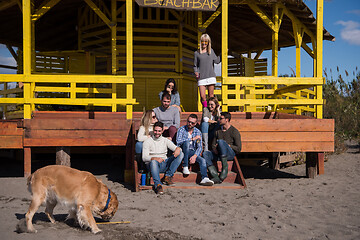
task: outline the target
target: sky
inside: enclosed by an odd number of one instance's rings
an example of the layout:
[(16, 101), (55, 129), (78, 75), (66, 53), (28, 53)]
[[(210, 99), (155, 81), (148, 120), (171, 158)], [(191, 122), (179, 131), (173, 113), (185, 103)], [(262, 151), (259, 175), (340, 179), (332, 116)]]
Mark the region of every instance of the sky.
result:
[[(327, 73), (329, 78), (331, 77), (330, 68), (334, 79), (338, 77), (337, 68), (339, 66), (339, 72), (345, 80), (350, 81), (353, 79), (353, 72), (356, 71), (356, 66), (360, 72), (360, 0), (324, 0), (324, 26), (329, 33), (337, 39), (334, 42), (330, 41), (323, 41), (323, 68)], [(279, 52), (279, 75), (290, 74), (292, 73), (291, 67), (295, 72), (296, 66), (296, 51), (295, 47), (290, 47), (286, 48), (282, 48)], [(313, 62), (311, 57), (303, 50), (301, 52), (301, 76), (308, 77), (313, 77)], [(316, 0), (304, 0), (304, 3), (311, 9), (316, 19)], [(271, 62), (271, 52), (262, 53), (262, 57), (267, 57), (269, 62)], [(350, 74), (346, 78), (345, 70)], [(267, 69), (271, 70), (271, 65), (269, 65)]]
[[(360, 72), (360, 0), (324, 0), (324, 26), (331, 35), (335, 36), (336, 40), (334, 42), (328, 41), (323, 41), (323, 68), (327, 73), (329, 78), (331, 77), (330, 68), (335, 79), (338, 75), (337, 68), (339, 68), (339, 73), (343, 76), (345, 80), (350, 81), (353, 79), (353, 71), (356, 75), (356, 66)], [(279, 51), (279, 75), (289, 74), (293, 73), (291, 69), (296, 69), (295, 47), (283, 48)], [(313, 72), (312, 59), (303, 49), (301, 55), (301, 76), (308, 77), (312, 77)], [(14, 66), (17, 64), (6, 47), (0, 44), (0, 64)], [(303, 0), (308, 7), (309, 7), (316, 17), (316, 0)], [(265, 51), (261, 57), (268, 58), (269, 64), (268, 69), (269, 75), (271, 70), (271, 51)], [(0, 68), (0, 73), (15, 73), (15, 70)], [(345, 70), (350, 74), (346, 78)]]

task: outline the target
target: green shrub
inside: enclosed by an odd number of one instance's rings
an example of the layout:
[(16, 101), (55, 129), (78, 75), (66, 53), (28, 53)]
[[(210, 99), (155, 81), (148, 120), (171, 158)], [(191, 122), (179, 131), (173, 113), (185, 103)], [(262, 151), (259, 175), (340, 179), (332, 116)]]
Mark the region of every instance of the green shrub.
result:
[[(335, 151), (338, 152), (344, 149), (344, 140), (351, 140), (360, 141), (360, 73), (356, 67), (356, 73), (353, 71), (353, 80), (346, 83), (337, 68), (338, 76), (334, 81), (332, 75), (329, 80), (326, 70), (324, 74), (327, 79), (323, 89), (323, 98), (325, 99), (324, 110), (324, 118), (335, 119)], [(348, 72), (345, 70), (345, 74), (349, 76)]]

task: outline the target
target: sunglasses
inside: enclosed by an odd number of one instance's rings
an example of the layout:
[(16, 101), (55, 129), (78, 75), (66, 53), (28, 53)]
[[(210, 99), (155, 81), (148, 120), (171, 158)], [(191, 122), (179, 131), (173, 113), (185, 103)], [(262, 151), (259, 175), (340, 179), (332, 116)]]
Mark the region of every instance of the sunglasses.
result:
[(187, 121), (189, 124), (194, 125), (197, 123), (195, 122)]
[(207, 45), (208, 41), (201, 41), (201, 43), (206, 43)]
[(156, 119), (156, 116), (152, 116), (152, 119)]

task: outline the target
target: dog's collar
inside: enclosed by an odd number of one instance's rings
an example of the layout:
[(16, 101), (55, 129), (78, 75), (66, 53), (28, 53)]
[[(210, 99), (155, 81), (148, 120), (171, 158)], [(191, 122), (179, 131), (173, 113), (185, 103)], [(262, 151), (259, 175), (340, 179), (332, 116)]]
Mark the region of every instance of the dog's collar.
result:
[(109, 205), (110, 199), (111, 201), (111, 196), (110, 189), (108, 189), (108, 198), (105, 206), (103, 210), (101, 211), (103, 212), (107, 210)]

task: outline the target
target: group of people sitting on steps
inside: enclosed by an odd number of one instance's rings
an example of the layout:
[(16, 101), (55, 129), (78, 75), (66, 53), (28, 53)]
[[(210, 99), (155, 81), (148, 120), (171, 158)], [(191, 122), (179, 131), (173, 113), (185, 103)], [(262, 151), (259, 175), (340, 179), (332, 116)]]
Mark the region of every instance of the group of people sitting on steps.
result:
[[(211, 40), (208, 34), (203, 34), (200, 39), (200, 48), (194, 52), (194, 73), (196, 77), (203, 107), (202, 117), (200, 126), (197, 114), (190, 114), (187, 119), (186, 125), (180, 127), (180, 117), (181, 111), (179, 94), (177, 90), (175, 80), (171, 78), (166, 81), (164, 89), (159, 95), (161, 102), (161, 106), (144, 112), (141, 120), (141, 124), (137, 136), (137, 142), (135, 148), (136, 156), (138, 163), (144, 163), (144, 167), (150, 172), (154, 182), (155, 192), (159, 194), (163, 193), (162, 184), (170, 185), (174, 185), (173, 178), (174, 174), (182, 162), (182, 171), (185, 176), (190, 175), (189, 164), (199, 163), (201, 178), (200, 185), (209, 186), (222, 183), (228, 174), (228, 160), (232, 160), (241, 150), (241, 141), (240, 134), (237, 129), (230, 125), (231, 115), (229, 112), (221, 112), (218, 100), (214, 96), (214, 90), (216, 82), (216, 76), (214, 70), (214, 63), (220, 63), (220, 57), (216, 56), (211, 46)], [(223, 166), (220, 175), (217, 168), (213, 163), (220, 160)], [(209, 98), (206, 102), (206, 88), (208, 89)], [(160, 180), (160, 173), (165, 173), (163, 178)], [(167, 153), (171, 151), (170, 155)]]

